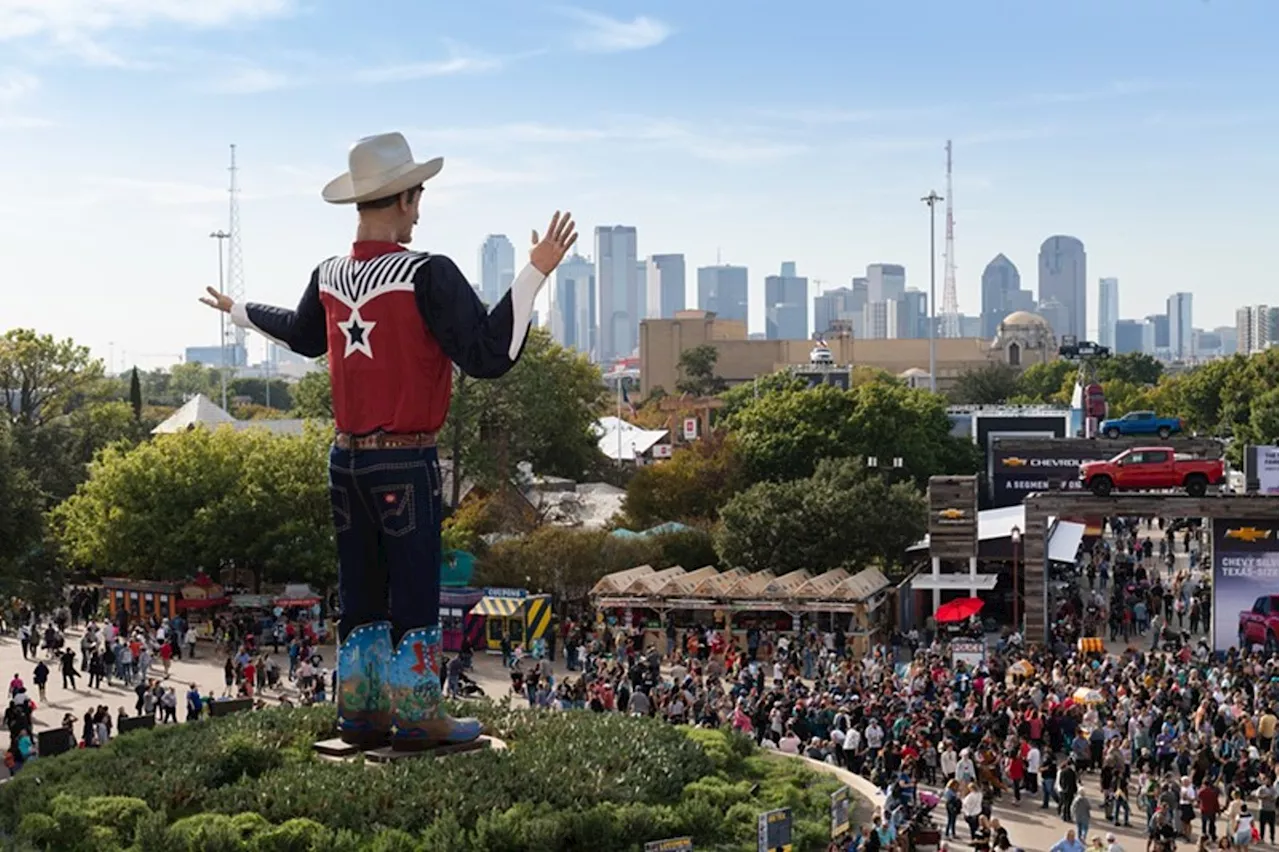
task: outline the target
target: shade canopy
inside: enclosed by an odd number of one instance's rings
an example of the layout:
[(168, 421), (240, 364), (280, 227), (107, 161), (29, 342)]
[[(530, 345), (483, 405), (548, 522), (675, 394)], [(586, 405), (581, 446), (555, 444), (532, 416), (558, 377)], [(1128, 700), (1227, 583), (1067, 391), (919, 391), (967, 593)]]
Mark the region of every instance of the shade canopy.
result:
[(965, 621), (982, 610), (984, 603), (980, 598), (970, 597), (951, 601), (940, 606), (935, 613), (935, 620), (939, 623), (952, 623)]

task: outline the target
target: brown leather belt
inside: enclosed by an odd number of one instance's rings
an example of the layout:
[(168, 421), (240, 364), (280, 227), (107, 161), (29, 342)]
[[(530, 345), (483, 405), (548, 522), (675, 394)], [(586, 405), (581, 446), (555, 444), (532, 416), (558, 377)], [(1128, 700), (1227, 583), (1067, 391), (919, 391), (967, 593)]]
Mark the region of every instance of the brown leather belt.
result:
[(350, 450), (414, 449), (436, 447), (438, 434), (429, 432), (390, 434), (392, 433), (377, 432), (366, 435), (356, 436), (349, 433), (336, 432), (334, 443), (339, 449)]

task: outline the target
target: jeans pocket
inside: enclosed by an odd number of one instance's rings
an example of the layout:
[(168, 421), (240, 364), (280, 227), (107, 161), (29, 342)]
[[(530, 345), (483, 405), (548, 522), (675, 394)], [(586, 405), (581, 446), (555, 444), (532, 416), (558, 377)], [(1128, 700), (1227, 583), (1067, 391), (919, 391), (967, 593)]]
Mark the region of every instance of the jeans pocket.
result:
[(408, 535), (416, 529), (415, 506), (415, 492), (413, 483), (371, 487), (369, 492), (374, 501), (382, 532), (386, 535), (398, 537)]
[(352, 525), (351, 510), (349, 493), (343, 485), (330, 484), (330, 493), (333, 521), (336, 533), (341, 533), (350, 529)]

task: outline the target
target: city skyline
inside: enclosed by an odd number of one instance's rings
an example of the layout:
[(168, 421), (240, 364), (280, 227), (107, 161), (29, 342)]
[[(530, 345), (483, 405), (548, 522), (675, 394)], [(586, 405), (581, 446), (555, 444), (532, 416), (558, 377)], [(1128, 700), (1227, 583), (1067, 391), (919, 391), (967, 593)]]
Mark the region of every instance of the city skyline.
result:
[[(317, 262), (344, 249), (353, 234), (353, 216), (318, 201), (319, 188), (343, 168), (347, 145), (366, 133), (400, 128), (422, 158), (443, 154), (446, 168), (428, 187), (415, 246), (452, 257), (473, 282), (479, 279), (477, 247), (490, 232), (511, 234), (517, 267), (523, 262), (530, 228), (542, 229), (556, 207), (574, 210), (585, 238), (594, 226), (622, 222), (638, 229), (637, 256), (684, 254), (688, 305), (694, 270), (720, 264), (747, 267), (751, 332), (765, 332), (764, 277), (790, 259), (810, 281), (808, 315), (818, 290), (846, 286), (871, 263), (904, 265), (907, 286), (928, 291), (928, 212), (919, 197), (944, 185), (944, 142), (954, 140), (957, 285), (961, 313), (979, 315), (983, 266), (1002, 252), (1022, 270), (1025, 290), (1046, 235), (1073, 234), (1088, 248), (1088, 323), (1097, 322), (1091, 282), (1104, 275), (1121, 280), (1120, 317), (1156, 312), (1173, 291), (1195, 294), (1199, 326), (1231, 326), (1237, 305), (1275, 302), (1277, 206), (1257, 185), (1277, 180), (1273, 6), (1212, 3), (1072, 4), (1069, 16), (990, 3), (825, 6), (822, 29), (792, 8), (742, 10), (727, 0), (581, 8), (495, 3), (494, 8), (397, 6), (397, 26), (428, 35), (388, 49), (375, 16), (354, 16), (337, 2), (211, 0), (198, 6), (139, 0), (125, 13), (106, 0), (24, 5), (20, 26), (0, 27), (0, 151), (12, 164), (0, 213), (12, 278), (44, 282), (51, 255), (59, 258), (55, 284), (6, 287), (5, 326), (30, 326), (147, 364), (168, 363), (189, 344), (217, 342), (217, 321), (194, 300), (218, 275), (210, 231), (226, 227), (226, 145), (238, 145), (245, 290), (251, 300), (292, 306)], [(905, 31), (932, 49), (903, 65), (893, 35)], [(783, 67), (761, 67), (752, 57), (783, 49), (794, 58)], [(1231, 305), (1210, 297), (1225, 279), (1235, 295)], [(848, 32), (864, 34), (856, 56), (846, 50)], [(866, 69), (893, 66), (895, 74), (869, 77)]]

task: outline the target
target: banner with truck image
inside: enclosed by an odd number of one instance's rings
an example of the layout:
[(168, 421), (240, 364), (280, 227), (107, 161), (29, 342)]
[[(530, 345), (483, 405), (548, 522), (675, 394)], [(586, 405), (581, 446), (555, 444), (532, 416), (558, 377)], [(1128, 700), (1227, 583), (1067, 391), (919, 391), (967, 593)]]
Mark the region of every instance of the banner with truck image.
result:
[(1280, 555), (1277, 518), (1264, 519), (1216, 519), (1212, 520), (1213, 644), (1215, 651), (1225, 651), (1230, 648), (1260, 645), (1274, 653), (1276, 645), (1278, 582), (1280, 575)]

